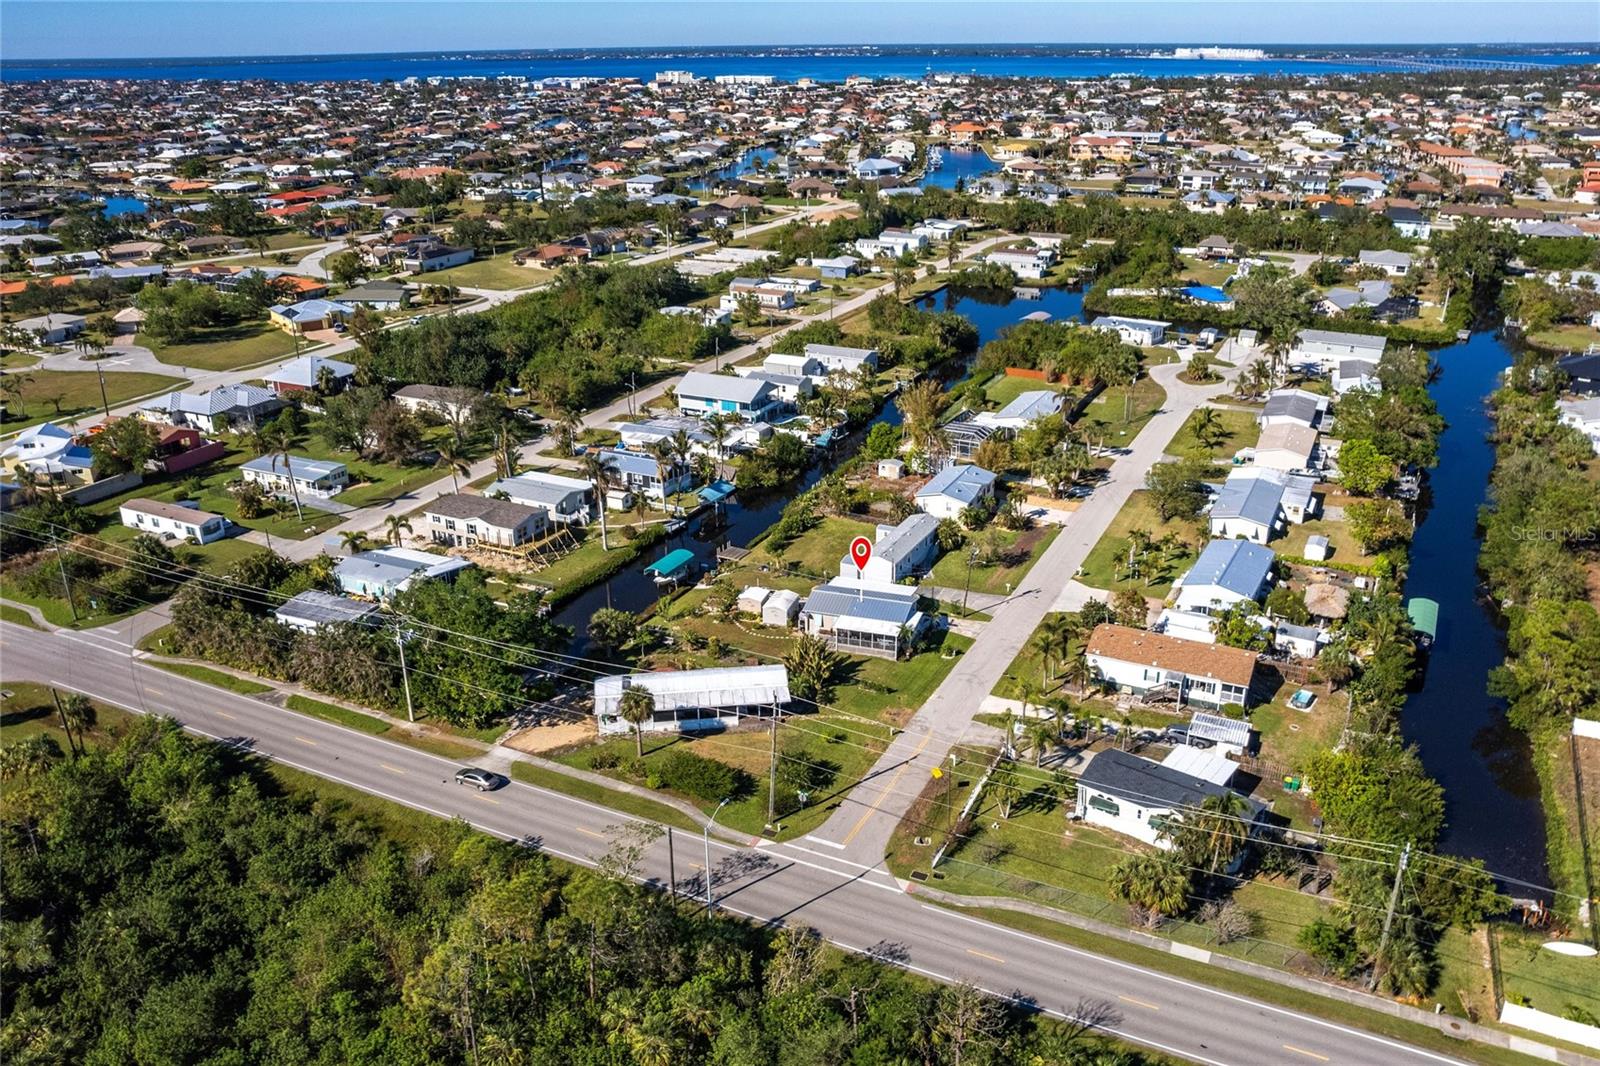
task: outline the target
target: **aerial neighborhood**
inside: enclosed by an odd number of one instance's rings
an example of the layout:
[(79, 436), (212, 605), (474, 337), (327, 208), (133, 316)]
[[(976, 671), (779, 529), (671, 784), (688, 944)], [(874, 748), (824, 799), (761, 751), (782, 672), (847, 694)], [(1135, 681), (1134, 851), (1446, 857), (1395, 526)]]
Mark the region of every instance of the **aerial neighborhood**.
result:
[[(397, 790), (420, 783), (387, 750), (453, 759), (490, 804), (528, 787), (678, 827), (677, 875), (705, 842), (694, 897), (713, 909), (712, 841), (761, 841), (753, 856), (845, 864), (878, 887), (948, 903), (1000, 896), (1042, 924), (1097, 929), (1264, 978), (1382, 995), (1419, 1027), (1451, 1022), (1600, 1050), (1600, 977), (1541, 941), (1592, 942), (1600, 715), (1600, 73), (1470, 58), (1457, 64), (1254, 75), (1043, 77), (953, 73), (825, 79), (743, 74), (413, 76), (371, 81), (52, 79), (0, 81), (0, 599), (8, 647), (62, 635), (289, 716), (378, 737)], [(417, 957), (463, 1030), (479, 984)], [(612, 996), (617, 1045), (637, 1049), (644, 1001)], [(689, 1039), (652, 1061), (714, 1061)]]

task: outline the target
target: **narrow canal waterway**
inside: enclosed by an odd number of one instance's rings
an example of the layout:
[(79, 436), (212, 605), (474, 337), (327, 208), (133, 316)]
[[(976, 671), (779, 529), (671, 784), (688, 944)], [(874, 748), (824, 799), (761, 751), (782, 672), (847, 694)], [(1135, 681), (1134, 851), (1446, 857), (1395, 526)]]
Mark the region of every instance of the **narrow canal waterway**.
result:
[(1427, 770), (1445, 789), (1447, 825), (1440, 847), (1446, 852), (1483, 859), (1490, 871), (1542, 885), (1547, 883), (1544, 820), (1527, 738), (1506, 723), (1504, 702), (1486, 694), (1488, 673), (1504, 659), (1503, 634), (1486, 604), (1479, 599), (1477, 511), (1485, 499), (1494, 457), (1487, 400), (1513, 356), (1497, 334), (1478, 331), (1470, 339), (1434, 353), (1442, 372), (1430, 391), (1448, 424), (1439, 443), (1439, 461), (1429, 478), (1431, 503), (1414, 536), (1406, 594), (1439, 602), (1439, 632), (1421, 690), (1410, 696), (1401, 721), (1406, 739), (1417, 744)]
[[(643, 573), (643, 567), (673, 550), (686, 548), (696, 556), (695, 566), (711, 563), (719, 544), (747, 545), (776, 521), (785, 505), (800, 491), (813, 486), (835, 464), (858, 448), (869, 426), (881, 422), (898, 426), (901, 416), (896, 404), (888, 402), (868, 426), (844, 440), (833, 461), (811, 465), (797, 484), (776, 492), (740, 493), (723, 507), (726, 526), (713, 530), (705, 528), (709, 514), (703, 511), (681, 530), (607, 580), (590, 587), (555, 610), (554, 621), (574, 629), (573, 655), (587, 653), (587, 621), (596, 609), (611, 607), (636, 612), (646, 610), (662, 593), (651, 578)], [(977, 328), (980, 347), (1030, 313), (1043, 310), (1059, 320), (1081, 314), (1084, 293), (1061, 288), (1038, 289), (1034, 298), (1007, 293), (990, 296), (959, 294), (947, 288), (927, 297), (918, 305), (927, 310), (952, 310), (969, 318)], [(970, 363), (952, 366), (951, 384), (959, 382), (970, 369)]]

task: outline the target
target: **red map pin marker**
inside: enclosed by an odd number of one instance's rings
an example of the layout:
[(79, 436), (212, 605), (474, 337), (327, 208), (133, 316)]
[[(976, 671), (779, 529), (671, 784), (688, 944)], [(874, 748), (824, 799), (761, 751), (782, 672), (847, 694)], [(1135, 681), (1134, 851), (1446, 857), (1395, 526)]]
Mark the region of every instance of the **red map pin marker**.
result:
[(850, 544), (850, 554), (858, 570), (863, 570), (870, 560), (872, 553), (872, 542), (865, 537), (857, 537)]

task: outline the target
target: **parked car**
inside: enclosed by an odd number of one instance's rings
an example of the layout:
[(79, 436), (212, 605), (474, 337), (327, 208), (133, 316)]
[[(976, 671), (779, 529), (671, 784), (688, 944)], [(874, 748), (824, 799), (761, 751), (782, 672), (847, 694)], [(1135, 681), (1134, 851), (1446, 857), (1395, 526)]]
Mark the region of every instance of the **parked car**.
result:
[(506, 783), (506, 779), (496, 773), (475, 767), (467, 767), (458, 770), (455, 776), (455, 780), (458, 785), (472, 785), (480, 792), (493, 791), (501, 787)]

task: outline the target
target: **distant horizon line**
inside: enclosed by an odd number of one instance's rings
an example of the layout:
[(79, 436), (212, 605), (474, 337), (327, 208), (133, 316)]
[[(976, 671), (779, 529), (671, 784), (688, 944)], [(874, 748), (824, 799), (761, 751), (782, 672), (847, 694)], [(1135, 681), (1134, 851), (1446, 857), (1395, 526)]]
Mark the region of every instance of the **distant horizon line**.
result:
[(756, 50), (800, 53), (833, 52), (857, 49), (914, 51), (940, 50), (958, 54), (965, 51), (992, 49), (1074, 52), (1108, 49), (1146, 49), (1188, 47), (1251, 48), (1266, 50), (1315, 50), (1376, 51), (1399, 49), (1450, 49), (1523, 50), (1541, 48), (1598, 51), (1600, 41), (1556, 40), (1514, 41), (1275, 42), (1198, 39), (1144, 42), (1055, 42), (1041, 43), (994, 41), (981, 42), (855, 43), (764, 43), (701, 45), (685, 44), (528, 47), (461, 47), (419, 50), (290, 52), (195, 55), (0, 57), (0, 64), (27, 66), (78, 64), (159, 63), (290, 60), (305, 61), (379, 57), (494, 56), (535, 55), (567, 58), (589, 54), (678, 55), (712, 55)]

